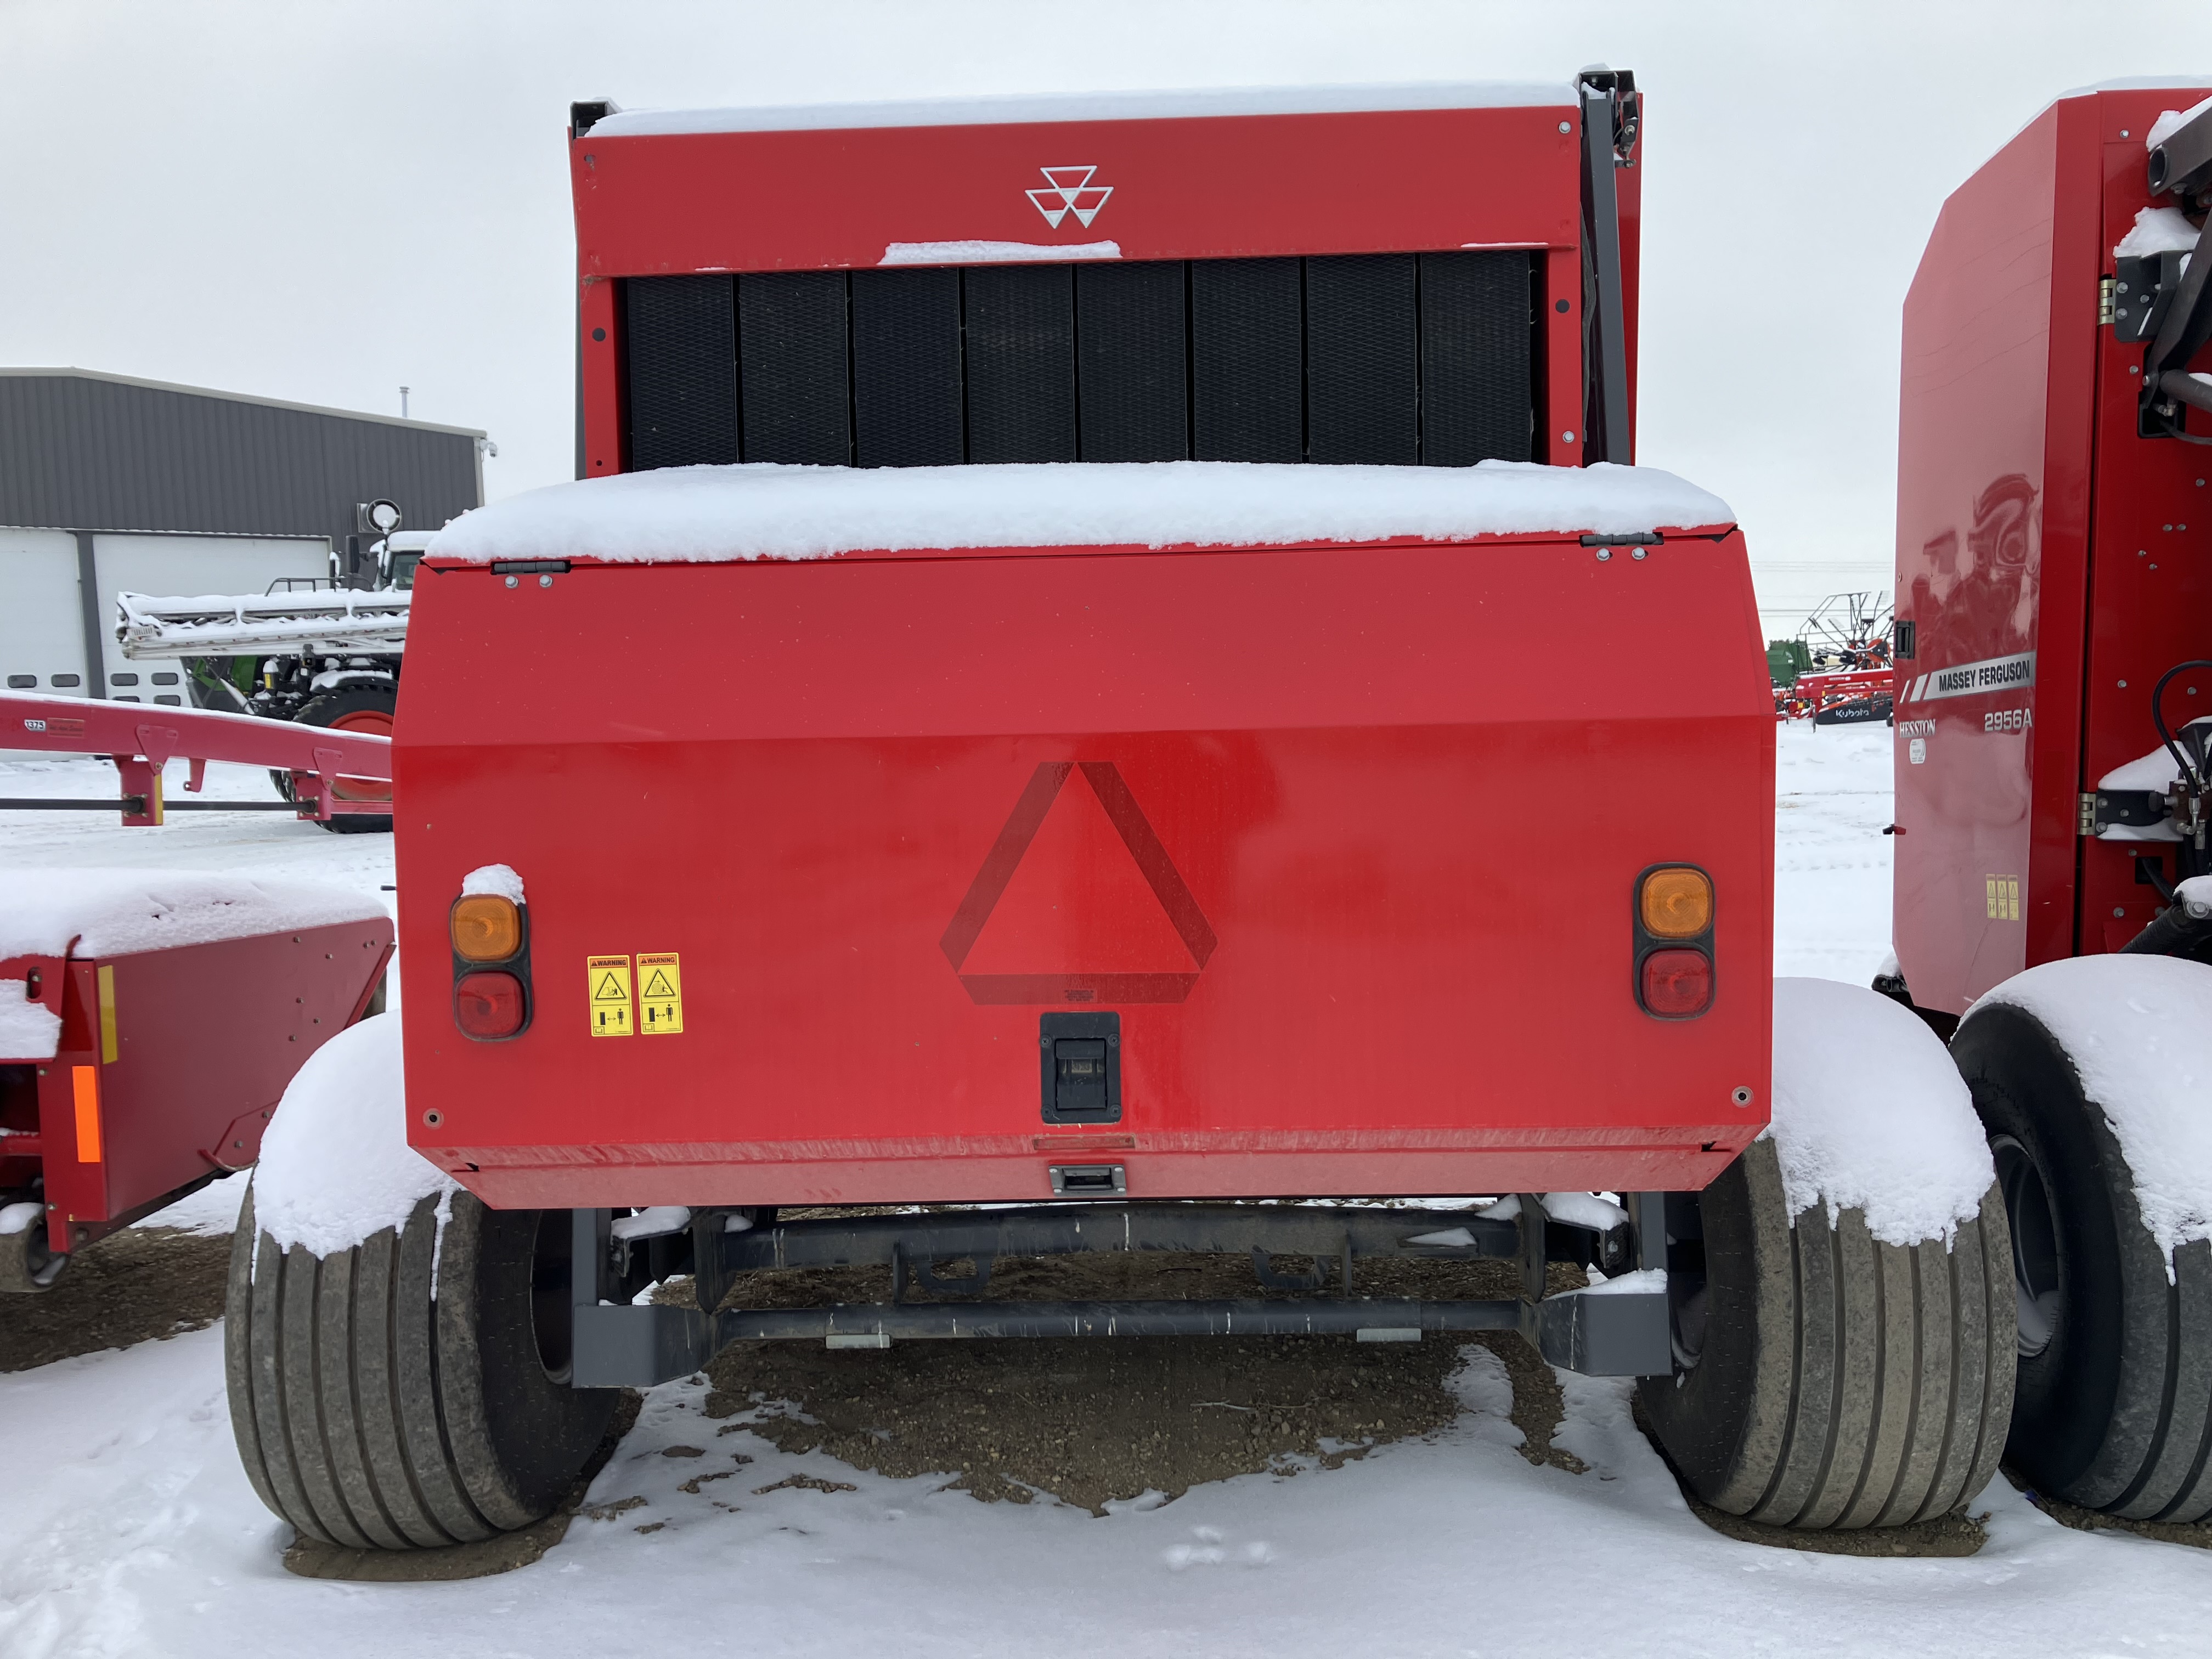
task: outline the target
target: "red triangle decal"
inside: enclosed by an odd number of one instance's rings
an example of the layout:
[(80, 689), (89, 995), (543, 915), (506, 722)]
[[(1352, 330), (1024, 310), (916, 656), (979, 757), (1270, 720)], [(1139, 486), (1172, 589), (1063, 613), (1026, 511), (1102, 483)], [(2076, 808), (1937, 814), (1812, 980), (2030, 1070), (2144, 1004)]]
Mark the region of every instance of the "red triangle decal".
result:
[(961, 966), (967, 974), (1067, 975), (1124, 973), (1192, 973), (1198, 967), (1092, 789), (1078, 778), (1063, 787)]
[(1212, 929), (1117, 769), (1110, 762), (1038, 765), (940, 943), (950, 962), (978, 1003), (1180, 1001), (1188, 995), (1216, 945)]

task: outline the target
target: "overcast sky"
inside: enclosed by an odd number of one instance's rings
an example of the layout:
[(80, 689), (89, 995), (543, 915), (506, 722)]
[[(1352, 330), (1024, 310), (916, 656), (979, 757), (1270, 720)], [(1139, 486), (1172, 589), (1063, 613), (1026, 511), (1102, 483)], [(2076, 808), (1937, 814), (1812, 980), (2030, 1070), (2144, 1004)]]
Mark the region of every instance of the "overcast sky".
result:
[(501, 447), (486, 476), (494, 498), (571, 473), (573, 249), (562, 131), (571, 100), (606, 95), (629, 108), (1046, 90), (1420, 79), (1561, 79), (1597, 60), (1633, 69), (1647, 94), (1640, 459), (1681, 472), (1730, 500), (1747, 528), (1771, 634), (1795, 625), (1787, 611), (1844, 586), (1886, 585), (1891, 556), (1899, 306), (1942, 197), (2042, 106), (2069, 88), (2118, 76), (2212, 76), (2212, 6), (2045, 0), (1726, 3), (1177, 0), (604, 3), (302, 0), (0, 0), (0, 362), (70, 365), (394, 415), (405, 383), (416, 417), (487, 429)]

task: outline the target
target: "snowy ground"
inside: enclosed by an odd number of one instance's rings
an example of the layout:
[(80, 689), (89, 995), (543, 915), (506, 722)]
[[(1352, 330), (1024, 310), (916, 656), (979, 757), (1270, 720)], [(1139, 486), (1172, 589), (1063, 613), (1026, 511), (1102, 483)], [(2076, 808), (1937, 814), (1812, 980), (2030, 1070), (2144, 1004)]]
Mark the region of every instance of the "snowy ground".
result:
[[(263, 1655), (618, 1655), (735, 1648), (748, 1654), (1474, 1655), (1623, 1650), (1661, 1655), (2040, 1656), (2207, 1652), (2212, 1553), (2060, 1528), (1998, 1482), (1987, 1495), (1989, 1542), (1975, 1558), (1885, 1559), (1809, 1554), (1728, 1540), (1701, 1525), (1626, 1414), (1626, 1385), (1569, 1377), (1559, 1443), (1591, 1466), (1580, 1476), (1522, 1459), (1502, 1368), (1475, 1348), (1456, 1385), (1468, 1409), (1443, 1435), (1386, 1445), (1334, 1471), (1242, 1477), (1101, 1519), (1061, 1505), (983, 1504), (934, 1480), (891, 1480), (705, 1422), (693, 1384), (660, 1388), (591, 1493), (594, 1504), (645, 1499), (607, 1519), (582, 1518), (540, 1563), (504, 1577), (452, 1584), (349, 1585), (291, 1577), (278, 1562), (285, 1531), (258, 1505), (235, 1462), (223, 1396), (219, 1329), (0, 1376), (0, 1456), (10, 1500), (0, 1508), (0, 1651), (12, 1659), (117, 1655), (255, 1659)], [(1887, 947), (1889, 732), (1791, 728), (1782, 732), (1777, 889), (1777, 969), (1865, 981)], [(389, 842), (270, 820), (221, 819), (130, 832), (62, 814), (0, 819), (0, 856), (30, 863), (158, 862), (388, 884)], [(98, 768), (0, 762), (0, 793), (98, 793)], [(188, 1220), (220, 1231), (235, 1182), (196, 1198)], [(853, 1490), (760, 1489), (803, 1472)], [(678, 1487), (746, 1454), (729, 1481)], [(660, 1455), (677, 1444), (704, 1447), (705, 1459)]]

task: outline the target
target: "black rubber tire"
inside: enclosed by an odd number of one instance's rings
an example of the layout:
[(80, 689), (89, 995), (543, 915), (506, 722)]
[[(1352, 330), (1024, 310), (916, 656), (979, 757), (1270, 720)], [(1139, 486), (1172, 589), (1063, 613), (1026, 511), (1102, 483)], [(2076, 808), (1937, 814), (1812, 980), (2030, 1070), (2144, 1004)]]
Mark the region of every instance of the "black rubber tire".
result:
[(1759, 1139), (1700, 1196), (1694, 1211), (1704, 1237), (1670, 1245), (1670, 1293), (1689, 1292), (1700, 1252), (1705, 1301), (1703, 1346), (1687, 1369), (1640, 1382), (1642, 1402), (1663, 1451), (1692, 1490), (1717, 1509), (1765, 1524), (1812, 1529), (1899, 1525), (1948, 1514), (1973, 1498), (1995, 1474), (2010, 1413), (2014, 1338), (2003, 1208), (1993, 1184), (1976, 1219), (1959, 1226), (1948, 1249), (1941, 1239), (1903, 1248), (1875, 1241), (1860, 1211), (1844, 1210), (1832, 1226), (1819, 1206), (1790, 1218), (1774, 1143)]
[(2127, 1519), (2195, 1522), (2212, 1512), (2212, 1243), (2191, 1242), (2175, 1254), (2171, 1283), (2166, 1258), (2140, 1217), (2128, 1164), (2100, 1105), (2087, 1099), (2078, 1072), (2061, 1042), (2030, 1012), (2008, 1004), (1989, 1004), (1970, 1012), (1952, 1048), (1989, 1134), (2019, 1147), (2042, 1189), (2014, 1195), (2026, 1212), (2043, 1202), (2049, 1222), (2039, 1233), (2031, 1213), (2021, 1215), (2023, 1240), (2047, 1239), (2048, 1256), (2015, 1263), (2015, 1277), (2045, 1289), (2049, 1338), (2039, 1352), (2020, 1354), (2018, 1393), (2007, 1459), (2038, 1491)]
[[(350, 715), (381, 714), (388, 720), (396, 709), (396, 688), (380, 685), (356, 685), (331, 689), (308, 698), (299, 708), (295, 722), (330, 728)], [(322, 828), (337, 834), (391, 833), (392, 821), (389, 815), (339, 814), (322, 821)]]
[[(251, 1191), (233, 1242), (225, 1335), (228, 1390), (234, 1435), (249, 1480), (269, 1508), (308, 1537), (356, 1548), (433, 1547), (486, 1539), (539, 1520), (562, 1499), (606, 1431), (617, 1391), (572, 1389), (543, 1357), (532, 1307), (566, 1308), (565, 1252), (537, 1248), (541, 1217), (551, 1217), (548, 1238), (565, 1237), (567, 1212), (489, 1210), (470, 1194), (456, 1195), (441, 1241), (434, 1200), (425, 1199), (397, 1234), (388, 1228), (353, 1249), (320, 1260), (298, 1246), (284, 1251), (255, 1226)], [(564, 1368), (562, 1332), (549, 1329), (548, 1343)]]

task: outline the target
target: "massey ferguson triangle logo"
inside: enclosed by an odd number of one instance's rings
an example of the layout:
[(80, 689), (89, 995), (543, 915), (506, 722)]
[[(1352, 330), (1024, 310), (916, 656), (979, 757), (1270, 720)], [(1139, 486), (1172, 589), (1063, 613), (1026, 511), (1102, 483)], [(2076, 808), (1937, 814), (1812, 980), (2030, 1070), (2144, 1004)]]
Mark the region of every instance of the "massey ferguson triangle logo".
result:
[(1093, 185), (1091, 181), (1098, 169), (1094, 166), (1041, 167), (1040, 171), (1048, 181), (1048, 187), (1030, 189), (1025, 192), (1051, 228), (1057, 229), (1071, 212), (1082, 228), (1088, 228), (1111, 194), (1114, 187)]

